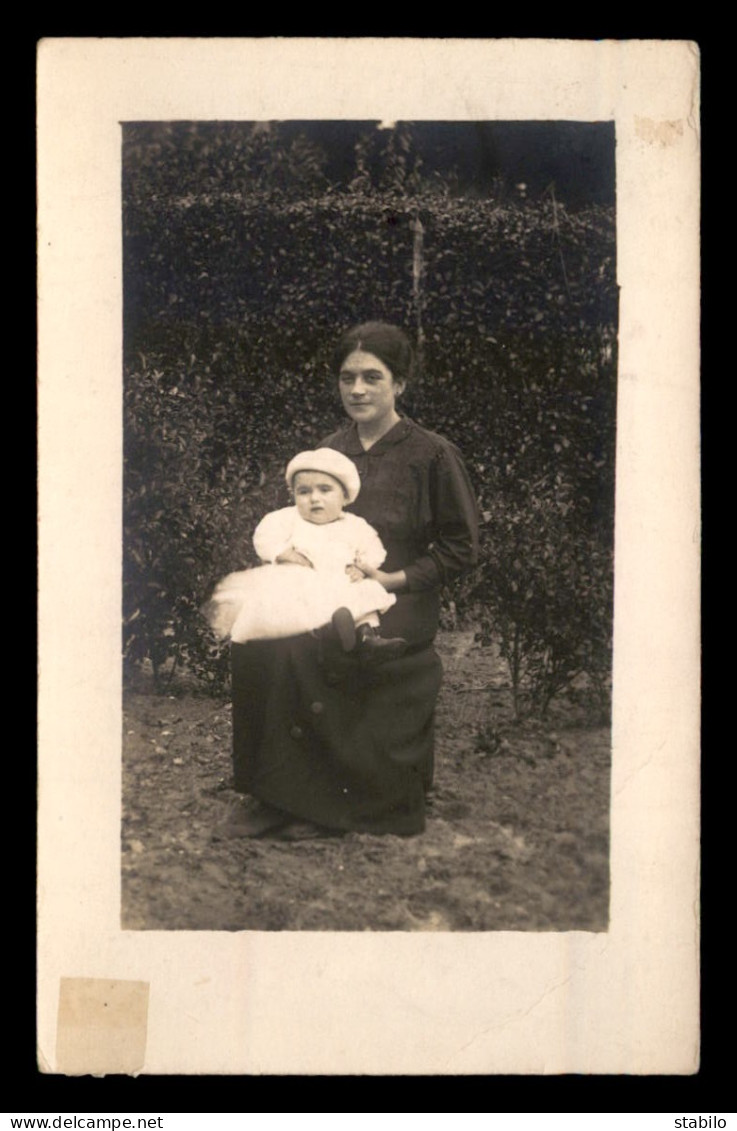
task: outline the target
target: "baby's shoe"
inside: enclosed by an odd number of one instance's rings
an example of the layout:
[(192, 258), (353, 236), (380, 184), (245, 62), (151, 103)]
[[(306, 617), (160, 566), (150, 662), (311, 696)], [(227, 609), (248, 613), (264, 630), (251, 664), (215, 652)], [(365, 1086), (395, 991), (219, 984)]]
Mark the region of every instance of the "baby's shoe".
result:
[(382, 638), (373, 626), (363, 624), (357, 631), (359, 653), (363, 661), (371, 663), (379, 663), (399, 658), (406, 652), (408, 646), (406, 640), (400, 637), (392, 638)]

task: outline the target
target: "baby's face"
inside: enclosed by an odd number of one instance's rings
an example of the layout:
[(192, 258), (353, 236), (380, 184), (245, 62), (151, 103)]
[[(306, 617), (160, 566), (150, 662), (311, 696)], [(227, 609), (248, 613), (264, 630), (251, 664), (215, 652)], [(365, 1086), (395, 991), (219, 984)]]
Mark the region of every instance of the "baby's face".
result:
[(299, 471), (295, 477), (293, 483), (294, 498), (300, 517), (309, 522), (319, 524), (327, 524), (338, 518), (342, 511), (345, 500), (344, 489), (338, 481), (326, 473), (314, 471)]

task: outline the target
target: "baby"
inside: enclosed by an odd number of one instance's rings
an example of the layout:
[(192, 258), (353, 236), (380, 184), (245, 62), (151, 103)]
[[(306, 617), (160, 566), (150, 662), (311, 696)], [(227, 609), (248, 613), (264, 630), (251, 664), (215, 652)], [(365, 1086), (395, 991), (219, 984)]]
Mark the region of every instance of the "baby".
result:
[(260, 639), (278, 639), (331, 626), (343, 649), (377, 661), (395, 658), (403, 653), (407, 643), (401, 638), (384, 639), (378, 634), (379, 616), (393, 605), (397, 598), (365, 573), (381, 567), (387, 554), (376, 531), (364, 519), (344, 511), (344, 505), (354, 502), (360, 490), (360, 478), (353, 462), (335, 450), (324, 448), (299, 453), (287, 466), (285, 477), (295, 504), (267, 514), (254, 531), (254, 547), (264, 566), (227, 575), (218, 585), (203, 611), (217, 637), (239, 643)]

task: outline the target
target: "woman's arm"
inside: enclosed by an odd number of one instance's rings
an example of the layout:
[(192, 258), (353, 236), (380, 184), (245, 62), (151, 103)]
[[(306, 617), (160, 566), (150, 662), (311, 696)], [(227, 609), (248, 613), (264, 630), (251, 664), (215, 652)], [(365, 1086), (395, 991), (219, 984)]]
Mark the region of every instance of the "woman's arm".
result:
[(478, 560), (478, 530), (479, 520), (477, 504), (468, 474), (460, 454), (454, 446), (446, 442), (435, 454), (429, 469), (429, 484), (432, 515), (433, 537), (426, 553), (404, 568), (407, 589), (413, 591), (434, 588), (447, 582), (476, 565)]
[(387, 572), (369, 567), (363, 570), (367, 577), (380, 582), (387, 591), (392, 592), (405, 588), (407, 584), (407, 572), (403, 570), (392, 572)]

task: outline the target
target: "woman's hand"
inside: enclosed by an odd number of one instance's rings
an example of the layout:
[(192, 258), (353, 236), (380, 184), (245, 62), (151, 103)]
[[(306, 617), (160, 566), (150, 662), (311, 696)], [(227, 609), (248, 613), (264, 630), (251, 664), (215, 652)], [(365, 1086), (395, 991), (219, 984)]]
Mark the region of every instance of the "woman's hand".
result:
[(356, 582), (364, 580), (366, 574), (365, 570), (354, 563), (350, 563), (346, 567), (345, 571), (348, 577), (351, 582)]
[(377, 569), (371, 569), (365, 568), (365, 572), (370, 578), (379, 582), (387, 591), (391, 592), (402, 589), (406, 586), (407, 578), (404, 570), (393, 572), (387, 572)]
[(306, 556), (290, 547), (276, 557), (276, 564), (295, 564), (308, 567), (313, 568), (312, 564)]

